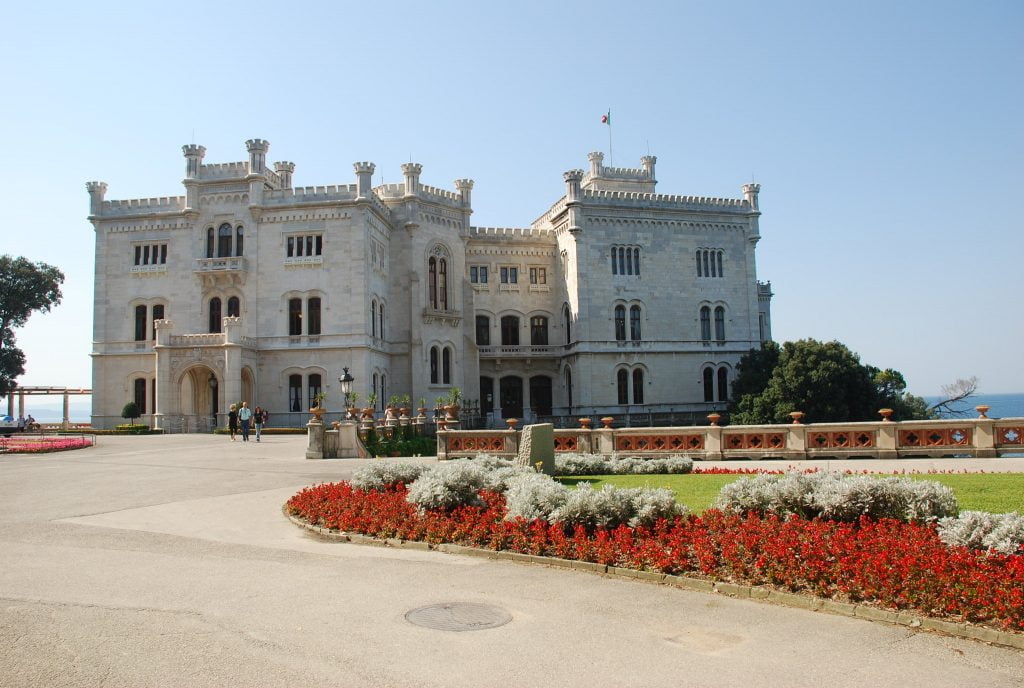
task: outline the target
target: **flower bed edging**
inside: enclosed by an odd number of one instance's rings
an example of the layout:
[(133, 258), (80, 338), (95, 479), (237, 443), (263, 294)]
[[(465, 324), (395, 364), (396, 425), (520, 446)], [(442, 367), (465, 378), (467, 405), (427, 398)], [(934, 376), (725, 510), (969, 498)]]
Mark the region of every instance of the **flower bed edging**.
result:
[(292, 515), (284, 504), (282, 510), (287, 519), (295, 525), (315, 533), (326, 539), (380, 547), (436, 551), (444, 553), (565, 568), (614, 577), (625, 580), (638, 580), (671, 586), (697, 592), (726, 595), (735, 598), (765, 601), (783, 606), (857, 618), (911, 628), (918, 631), (930, 631), (971, 640), (976, 640), (1024, 651), (1024, 635), (970, 624), (946, 621), (925, 616), (917, 616), (904, 611), (896, 612), (865, 605), (857, 605), (763, 587), (714, 581), (693, 577), (631, 569), (589, 562), (476, 548), (446, 543), (435, 544), (391, 538), (383, 540), (358, 533), (351, 533), (315, 526), (300, 518)]

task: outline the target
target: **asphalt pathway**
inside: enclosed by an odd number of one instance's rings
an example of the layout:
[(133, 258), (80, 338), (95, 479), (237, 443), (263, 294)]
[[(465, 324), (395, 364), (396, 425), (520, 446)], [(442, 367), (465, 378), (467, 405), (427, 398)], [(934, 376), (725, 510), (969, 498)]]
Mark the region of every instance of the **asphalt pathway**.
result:
[[(307, 461), (302, 436), (268, 436), (260, 443), (232, 442), (220, 436), (101, 437), (96, 447), (62, 454), (0, 456), (0, 686), (432, 686), (759, 686), (930, 686), (1024, 686), (1024, 652), (849, 618), (559, 569), (426, 552), (324, 542), (289, 524), (280, 505), (302, 486), (345, 478), (363, 461)], [(467, 632), (433, 630), (408, 623), (404, 614), (419, 607), (448, 602), (482, 603), (507, 610), (513, 621), (497, 628)], [(990, 459), (967, 463), (990, 470), (1024, 470), (1024, 459)], [(954, 464), (919, 460), (906, 465), (919, 470)]]

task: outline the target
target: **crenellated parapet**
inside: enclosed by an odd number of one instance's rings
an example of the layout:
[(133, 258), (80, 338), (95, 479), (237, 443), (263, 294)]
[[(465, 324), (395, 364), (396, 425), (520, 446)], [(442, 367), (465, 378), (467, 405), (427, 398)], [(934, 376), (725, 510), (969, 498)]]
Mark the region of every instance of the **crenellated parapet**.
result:
[(90, 215), (95, 216), (101, 214), (103, 207), (105, 194), (108, 186), (105, 182), (97, 181), (91, 181), (86, 183), (86, 187), (90, 197)]
[(292, 176), (296, 167), (295, 163), (287, 161), (274, 162), (275, 171), (280, 181), (280, 188), (285, 189), (290, 189), (292, 186)]
[(584, 189), (582, 198), (586, 201), (609, 203), (619, 205), (633, 205), (659, 208), (693, 210), (711, 210), (717, 212), (748, 212), (752, 209), (748, 200), (738, 199), (682, 195), (671, 195), (635, 192), (605, 191), (589, 189)]
[(414, 196), (418, 195), (420, 185), (419, 180), (422, 169), (422, 164), (410, 162), (400, 165), (405, 179), (405, 196)]
[(357, 194), (358, 198), (368, 198), (372, 193), (372, 176), (375, 170), (375, 164), (367, 161), (362, 161), (353, 163), (353, 168), (357, 177)]
[(554, 230), (543, 228), (527, 227), (523, 228), (507, 227), (478, 227), (474, 226), (469, 228), (469, 237), (481, 239), (554, 239), (555, 235)]
[(266, 155), (269, 150), (270, 144), (267, 140), (255, 138), (246, 141), (246, 146), (249, 153), (249, 174), (263, 174), (266, 170)]
[(757, 211), (758, 209), (758, 198), (760, 190), (760, 184), (756, 183), (751, 183), (742, 185), (742, 190), (746, 200), (752, 210)]
[(101, 212), (92, 214), (107, 216), (119, 216), (152, 213), (180, 212), (186, 209), (186, 196), (180, 196), (176, 197), (161, 197), (141, 199), (132, 199), (103, 201)]

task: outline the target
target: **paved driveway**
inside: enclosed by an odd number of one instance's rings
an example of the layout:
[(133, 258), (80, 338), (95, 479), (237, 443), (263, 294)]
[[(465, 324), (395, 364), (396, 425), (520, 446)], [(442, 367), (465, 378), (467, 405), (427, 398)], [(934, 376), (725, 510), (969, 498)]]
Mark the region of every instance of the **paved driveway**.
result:
[[(870, 622), (558, 569), (423, 552), (321, 542), (285, 521), (279, 506), (302, 486), (346, 477), (360, 461), (305, 461), (302, 437), (266, 437), (262, 443), (233, 443), (220, 436), (101, 437), (95, 448), (53, 455), (0, 456), (0, 686), (632, 686), (973, 686), (1024, 686), (1024, 653)], [(500, 628), (458, 633), (413, 626), (403, 616), (415, 607), (446, 602), (484, 603), (508, 610), (513, 620)]]

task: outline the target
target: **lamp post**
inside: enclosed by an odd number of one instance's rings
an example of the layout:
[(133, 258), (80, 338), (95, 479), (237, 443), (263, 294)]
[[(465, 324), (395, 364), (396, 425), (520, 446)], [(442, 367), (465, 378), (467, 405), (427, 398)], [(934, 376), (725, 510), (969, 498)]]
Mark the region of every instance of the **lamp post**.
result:
[(344, 402), (346, 409), (350, 407), (349, 404), (350, 395), (352, 390), (352, 384), (355, 378), (349, 374), (349, 370), (347, 367), (343, 367), (343, 374), (339, 379), (340, 387), (344, 397)]

